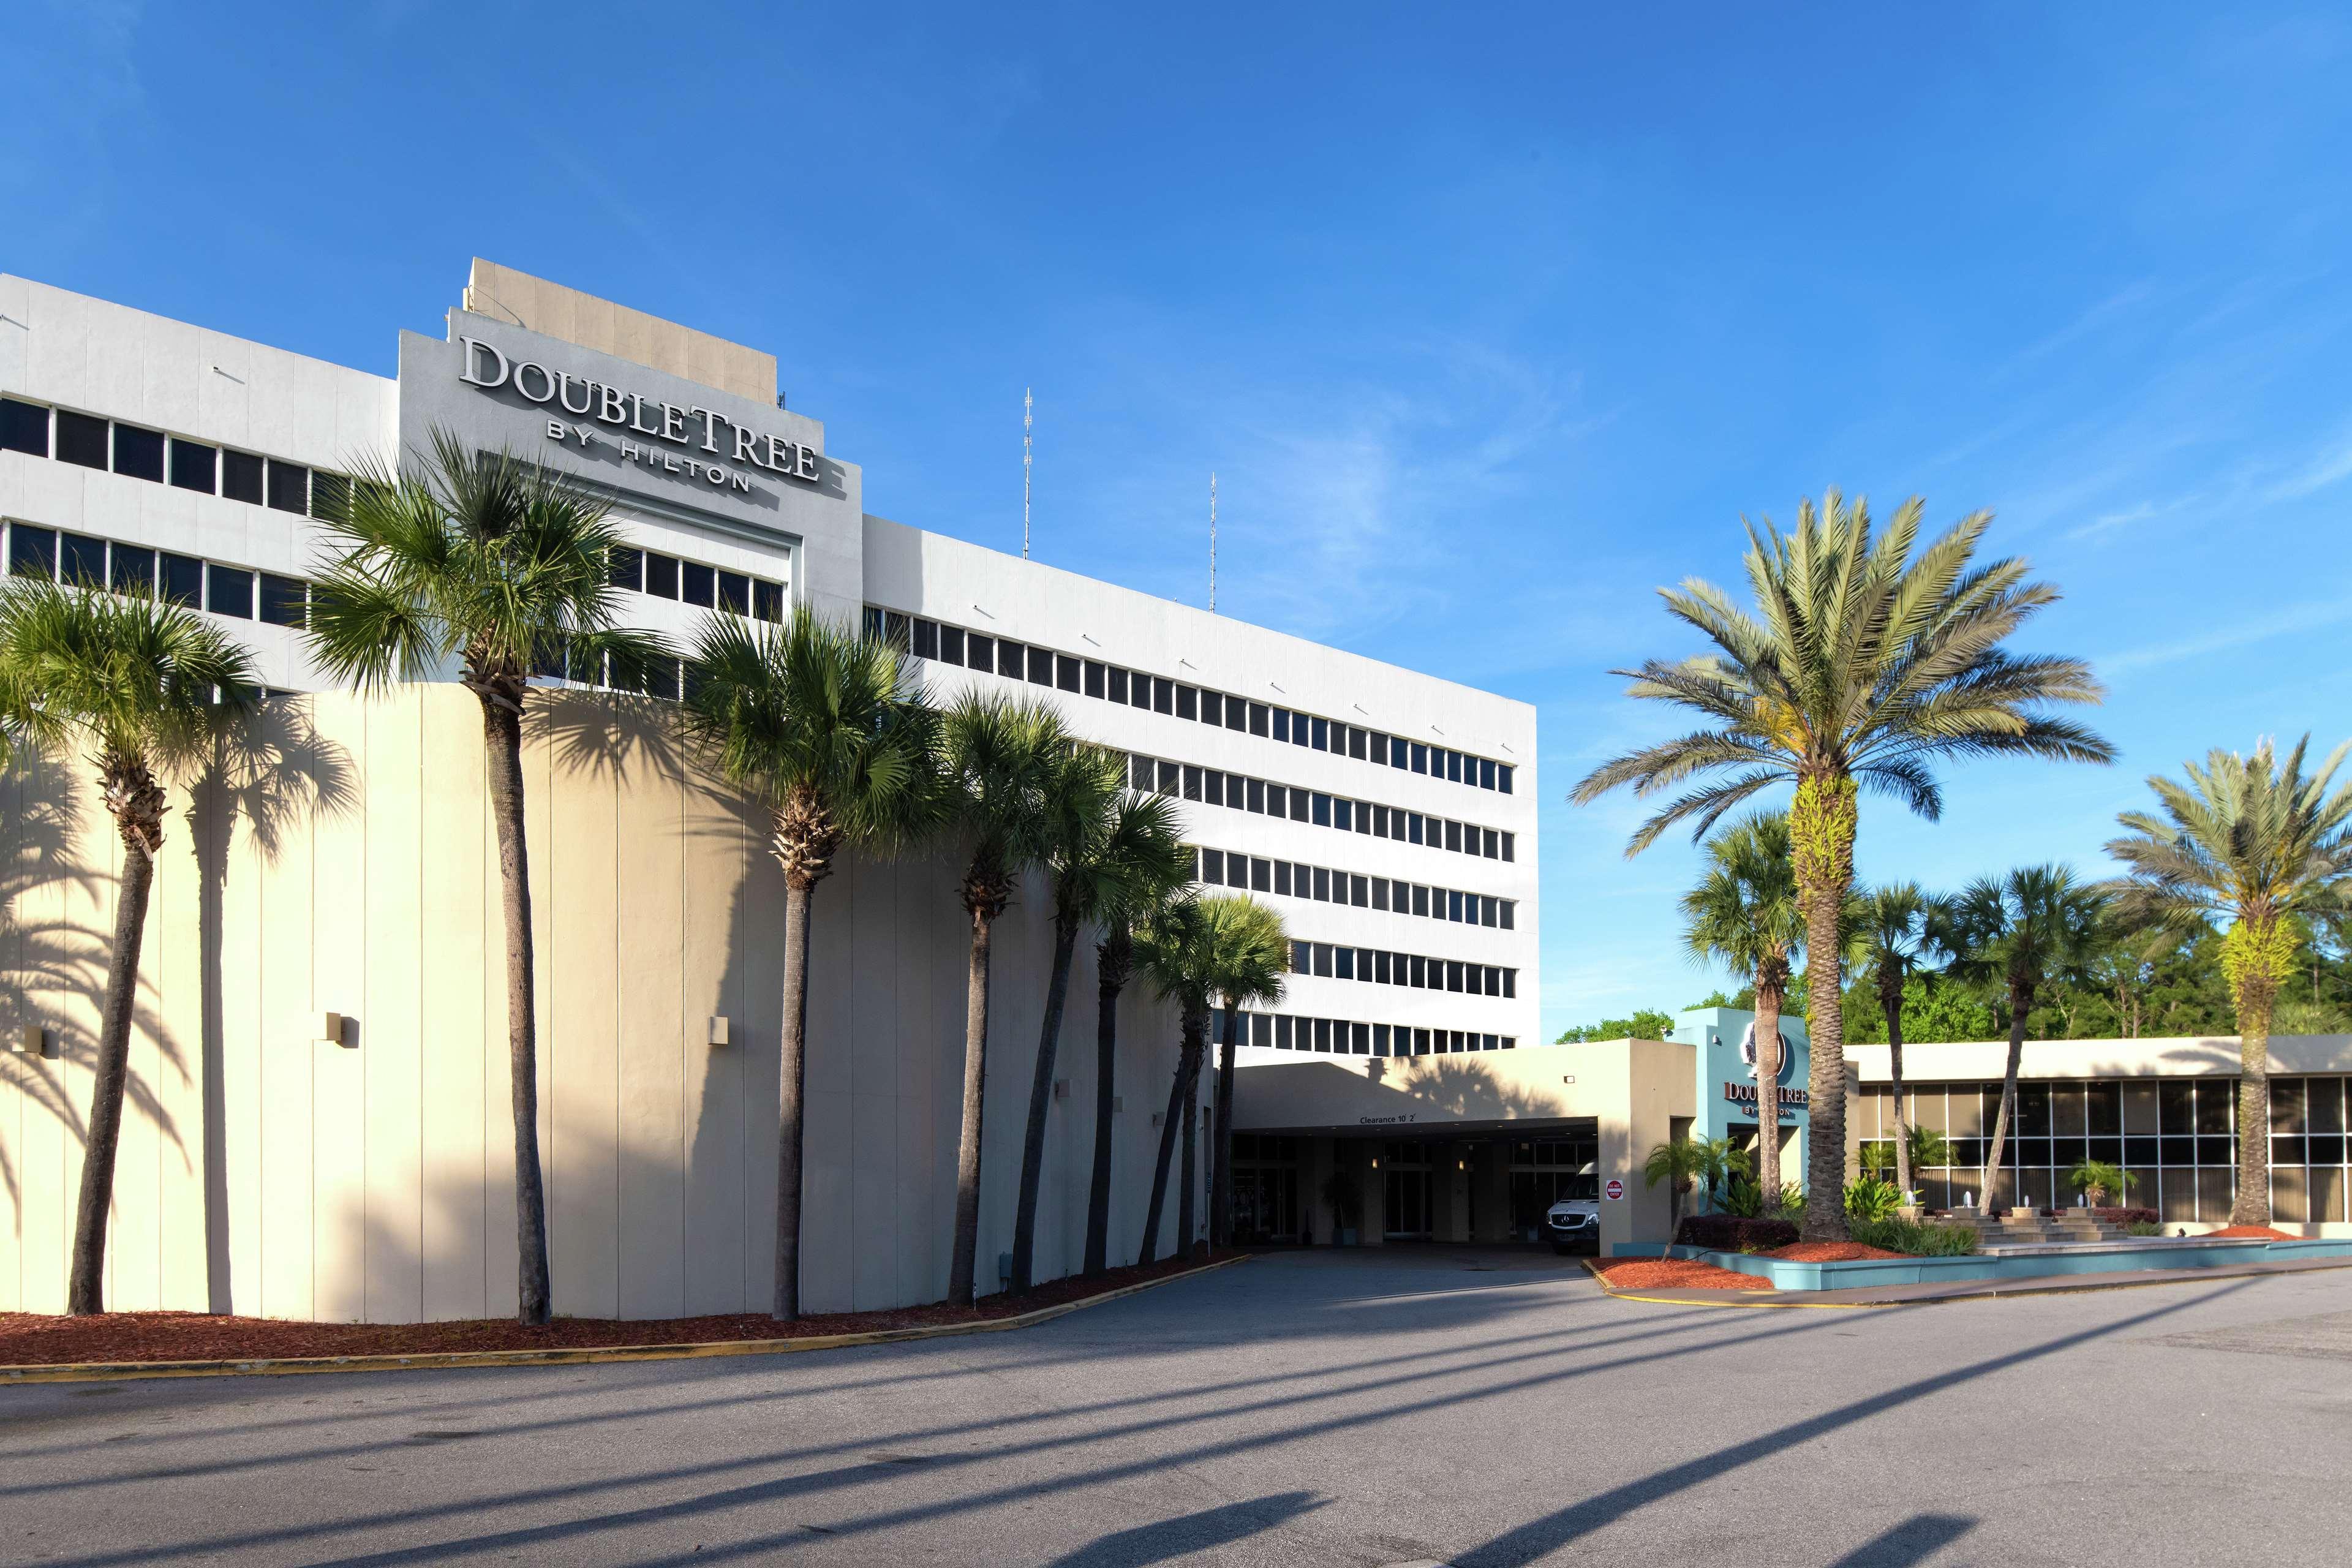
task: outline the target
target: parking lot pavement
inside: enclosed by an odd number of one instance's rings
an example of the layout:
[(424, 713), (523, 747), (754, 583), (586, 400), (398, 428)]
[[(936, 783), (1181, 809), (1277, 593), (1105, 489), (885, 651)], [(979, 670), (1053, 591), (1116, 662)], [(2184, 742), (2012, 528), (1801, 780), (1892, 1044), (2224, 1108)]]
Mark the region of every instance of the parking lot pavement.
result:
[(1432, 1248), (1269, 1255), (1020, 1332), (788, 1356), (525, 1370), (49, 1385), (0, 1390), (0, 1561), (81, 1563), (702, 1563), (1157, 1564), (1664, 1563), (1716, 1560), (1769, 1564), (2342, 1563), (2352, 1511), (2337, 1479), (2352, 1462), (2352, 1279), (2342, 1272), (1879, 1311), (1756, 1314), (1613, 1301), (1549, 1253)]

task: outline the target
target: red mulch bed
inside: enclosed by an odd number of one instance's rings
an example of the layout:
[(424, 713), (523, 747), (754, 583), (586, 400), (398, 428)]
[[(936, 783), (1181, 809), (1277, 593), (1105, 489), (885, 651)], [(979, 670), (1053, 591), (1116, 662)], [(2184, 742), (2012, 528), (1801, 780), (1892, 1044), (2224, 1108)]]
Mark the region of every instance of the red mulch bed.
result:
[(395, 1324), (320, 1323), (184, 1312), (127, 1312), (82, 1317), (0, 1312), (0, 1365), (444, 1354), (480, 1351), (565, 1350), (791, 1339), (994, 1321), (1160, 1278), (1234, 1254), (1221, 1252), (1051, 1281), (1024, 1294), (997, 1293), (969, 1308), (938, 1304), (886, 1310), (808, 1316), (780, 1324), (762, 1312), (646, 1321), (561, 1318), (542, 1327), (526, 1328), (509, 1319)]
[(1707, 1289), (1771, 1291), (1775, 1289), (1769, 1280), (1693, 1260), (1668, 1258), (1613, 1258), (1595, 1261), (1594, 1266), (1610, 1288), (1617, 1289)]
[(1827, 1262), (1895, 1258), (1906, 1255), (1860, 1243), (1800, 1242), (1771, 1250), (1764, 1255), (1781, 1259), (1806, 1262)]
[(2271, 1240), (2300, 1240), (2305, 1238), (2295, 1233), (2288, 1233), (2272, 1226), (2251, 1225), (2233, 1225), (2206, 1234), (2210, 1238), (2227, 1239), (2237, 1238), (2256, 1238)]

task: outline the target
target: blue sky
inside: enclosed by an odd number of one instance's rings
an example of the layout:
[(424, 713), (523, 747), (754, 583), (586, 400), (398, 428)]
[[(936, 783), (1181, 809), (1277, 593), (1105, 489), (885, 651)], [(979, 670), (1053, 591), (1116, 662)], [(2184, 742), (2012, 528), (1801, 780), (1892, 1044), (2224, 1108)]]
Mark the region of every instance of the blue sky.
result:
[(1222, 609), (1538, 703), (1541, 712), (1546, 1026), (1697, 998), (1717, 981), (1681, 958), (1672, 903), (1696, 865), (1684, 840), (1622, 861), (1633, 802), (1572, 809), (1564, 793), (1593, 763), (1669, 726), (1621, 697), (1611, 666), (1691, 649), (1652, 591), (1685, 574), (1734, 578), (1741, 514), (1783, 517), (1832, 483), (1887, 509), (1916, 491), (1937, 522), (1991, 508), (1996, 548), (2025, 555), (2067, 595), (2021, 645), (2091, 657), (2113, 689), (2096, 721), (2124, 753), (2115, 769), (1980, 763), (1952, 772), (1941, 824), (1865, 807), (1861, 871), (1938, 884), (2043, 858), (2098, 870), (2115, 812), (2142, 800), (2144, 774), (2266, 732), (2352, 734), (2352, 17), (2331, 6), (1627, 7), (1056, 9), (370, 4), (245, 9), (37, 0), (8, 28), (16, 65), (0, 116), (0, 268), (388, 374), (398, 325), (435, 331), (477, 253), (776, 352), (793, 406), (826, 421), (829, 448), (865, 466), (870, 510), (1001, 547), (1018, 548), (1020, 394), (1037, 388), (1037, 549), (1052, 562), (1181, 600), (1203, 596), (1205, 476), (1220, 473)]

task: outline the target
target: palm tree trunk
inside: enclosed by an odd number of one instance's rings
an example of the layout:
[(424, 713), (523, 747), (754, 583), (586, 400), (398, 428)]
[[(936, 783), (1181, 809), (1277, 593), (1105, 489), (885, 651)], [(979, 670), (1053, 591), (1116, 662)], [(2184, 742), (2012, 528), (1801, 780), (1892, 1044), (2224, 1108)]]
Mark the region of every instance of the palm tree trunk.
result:
[(984, 911), (974, 911), (968, 968), (967, 1013), (952, 1259), (947, 1300), (955, 1305), (971, 1305), (975, 1298), (975, 1265), (979, 1218), (985, 1057), (990, 994), (992, 918)]
[(1098, 944), (1097, 1057), (1097, 1087), (1089, 1199), (1083, 1268), (1089, 1274), (1104, 1271), (1108, 1265), (1108, 1231), (1112, 1173), (1118, 1004), (1123, 988), (1125, 961), (1114, 946), (1125, 939), (1116, 936)]
[(1220, 1057), (1213, 1133), (1214, 1143), (1212, 1171), (1211, 1245), (1221, 1247), (1232, 1245), (1234, 1226), (1233, 1148), (1232, 1124), (1238, 1037), (1238, 1014), (1228, 997), (1221, 1036)]
[(1760, 1199), (1759, 1217), (1779, 1218), (1780, 1211), (1781, 1175), (1779, 1143), (1779, 1077), (1780, 1067), (1780, 1016), (1782, 995), (1777, 987), (1759, 984), (1753, 1022), (1756, 1058), (1758, 1131), (1757, 1180)]
[(2002, 1092), (1987, 1152), (1979, 1209), (1988, 1214), (1992, 1209), (2008, 1133), (2012, 1121), (2024, 1038), (2032, 1003), (2032, 989), (2011, 984), (2011, 1023)]
[(805, 1026), (814, 880), (788, 876), (785, 906), (785, 958), (782, 998), (782, 1026), (779, 1080), (776, 1242), (772, 1316), (777, 1321), (792, 1321), (799, 1316), (800, 1254), (804, 1142)]
[[(112, 1182), (128, 1078), (128, 1044), (136, 996), (144, 922), (153, 876), (152, 855), (139, 826), (126, 824), (122, 836), (125, 852), (100, 1027), (68, 1282), (68, 1313), (80, 1315), (102, 1313), (105, 1257)], [(160, 838), (160, 813), (155, 836)]]
[(1810, 1063), (1805, 1208), (1801, 1235), (1806, 1240), (1842, 1241), (1849, 1238), (1843, 1205), (1847, 1085), (1843, 1052), (1841, 921), (1852, 884), (1857, 785), (1850, 776), (1809, 777), (1801, 783), (1790, 816), (1792, 855), (1807, 930), (1808, 1025)]
[(507, 952), (507, 1011), (518, 1232), (518, 1321), (526, 1326), (547, 1323), (551, 1310), (551, 1288), (542, 1173), (538, 1138), (535, 1009), (535, 959), (526, 839), (519, 709), (497, 695), (482, 692), (489, 795), (498, 844)]
[(1160, 1140), (1139, 1258), (1139, 1265), (1151, 1264), (1157, 1254), (1157, 1227), (1163, 1209), (1179, 1130), (1181, 1109), (1188, 1092), (1187, 1079), (1192, 1058), (1190, 1045), (1181, 1047), (1167, 1108), (1162, 1119)]
[(1891, 1001), (1884, 994), (1881, 998), (1888, 1030), (1890, 1074), (1895, 1110), (1895, 1157), (1898, 1183), (1906, 1203), (1909, 1203), (1913, 1186), (1902, 1064), (1903, 1039), (1901, 1023), (1901, 1000), (1899, 991)]
[(2231, 1210), (2231, 1224), (2267, 1226), (2272, 1218), (2268, 1144), (2270, 1131), (2267, 1049), (2273, 1004), (2269, 983), (2261, 976), (2247, 976), (2238, 1009), (2242, 1034), (2242, 1074), (2239, 1093), (2238, 1128), (2240, 1153), (2237, 1190)]
[(1066, 1007), (1079, 921), (1056, 911), (1054, 957), (1034, 1075), (1024, 1136), (1013, 1254), (1013, 1289), (1026, 1291), (1033, 1287), (1035, 1229), (1047, 1129), (1058, 1050), (1058, 1039)]
[(1179, 1205), (1179, 1243), (1172, 1255), (1182, 1259), (1192, 1258), (1198, 1237), (1197, 1196), (1199, 1188), (1197, 1142), (1198, 1100), (1197, 1080), (1205, 1049), (1205, 1039), (1201, 1049), (1189, 1053), (1191, 1064), (1182, 1109), (1181, 1180)]

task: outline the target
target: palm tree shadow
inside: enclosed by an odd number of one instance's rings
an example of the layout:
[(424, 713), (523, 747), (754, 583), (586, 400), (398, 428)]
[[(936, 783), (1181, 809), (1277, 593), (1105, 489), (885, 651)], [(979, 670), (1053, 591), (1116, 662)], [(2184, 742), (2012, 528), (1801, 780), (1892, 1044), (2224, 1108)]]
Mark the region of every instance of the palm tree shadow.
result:
[(1306, 1491), (1292, 1491), (1217, 1507), (1150, 1523), (1109, 1534), (1053, 1561), (1046, 1568), (1143, 1568), (1234, 1543), (1278, 1528), (1328, 1502)]
[(1923, 1513), (1897, 1524), (1837, 1559), (1828, 1568), (1915, 1568), (1972, 1531), (1979, 1521), (1948, 1514)]
[(534, 689), (525, 709), (523, 730), (526, 745), (542, 745), (563, 771), (614, 780), (625, 775), (660, 777), (678, 773), (689, 760), (676, 702), (622, 692)]

